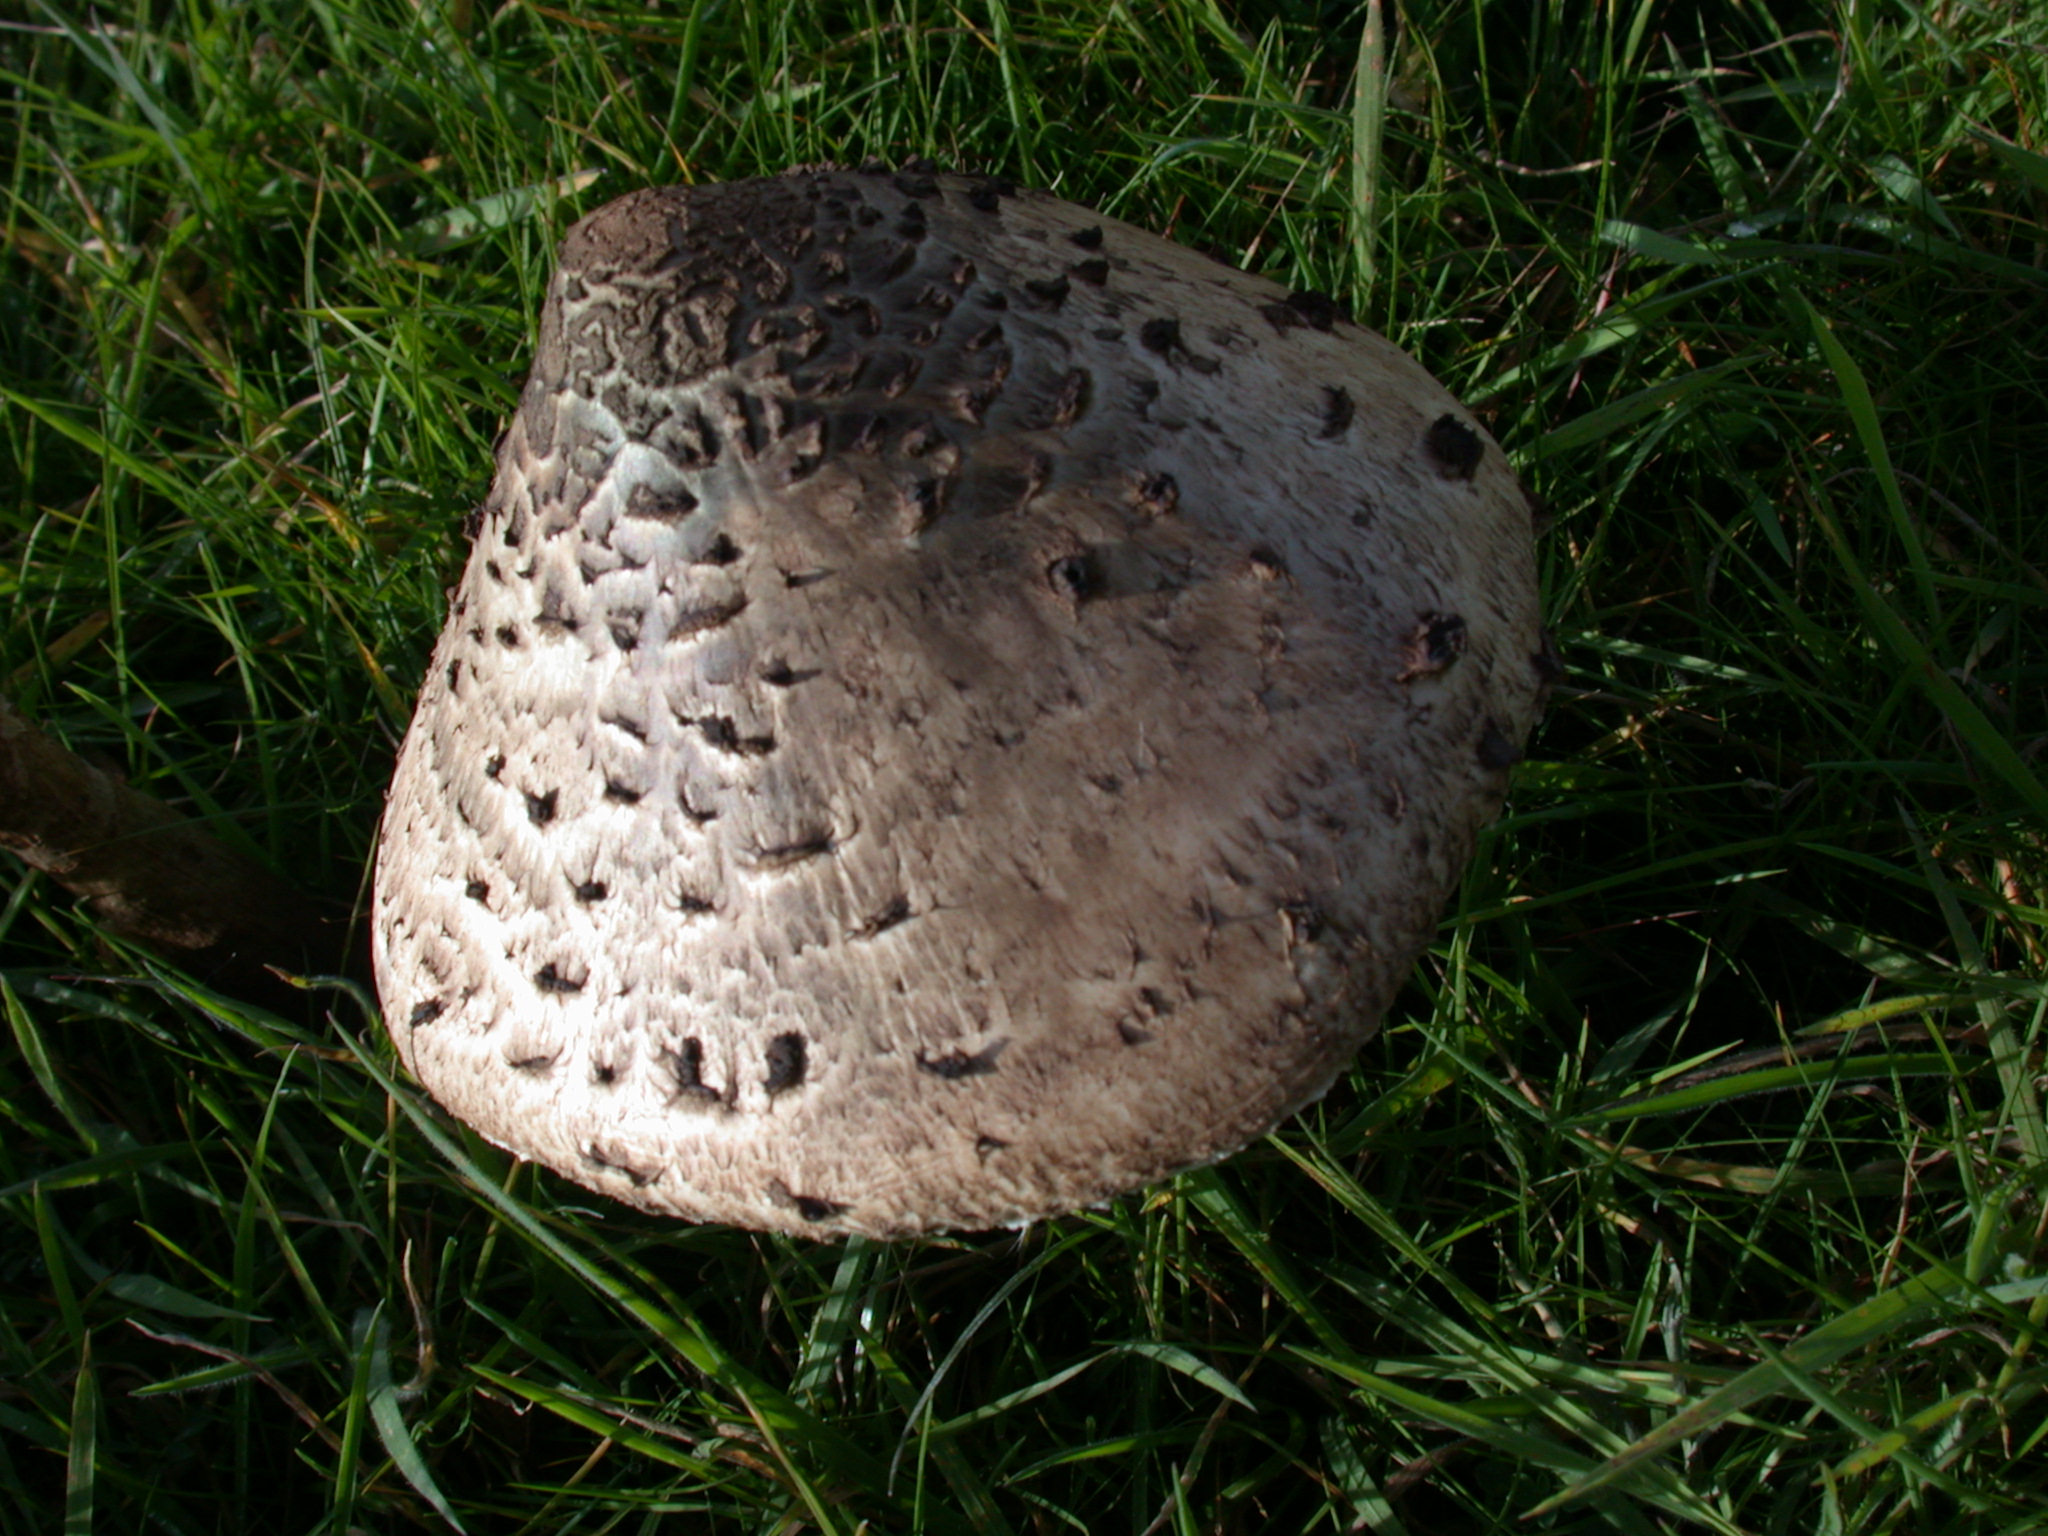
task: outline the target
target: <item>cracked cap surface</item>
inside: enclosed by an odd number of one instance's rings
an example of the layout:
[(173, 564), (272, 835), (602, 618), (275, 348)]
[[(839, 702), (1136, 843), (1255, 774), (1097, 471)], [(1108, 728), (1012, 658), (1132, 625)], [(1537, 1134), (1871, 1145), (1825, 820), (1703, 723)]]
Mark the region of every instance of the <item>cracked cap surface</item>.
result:
[(1328, 1088), (1405, 977), (1505, 786), (1553, 664), (1539, 625), (1529, 507), (1498, 446), (1414, 361), (1334, 309), (1052, 197), (964, 176), (820, 170), (622, 197), (571, 229), (542, 314), (539, 348), (389, 792), (373, 901), (378, 988), (403, 1062), (442, 1103), (493, 1141), (593, 1189), (655, 1212), (815, 1235), (985, 1228), (1068, 1211), (1231, 1152)]

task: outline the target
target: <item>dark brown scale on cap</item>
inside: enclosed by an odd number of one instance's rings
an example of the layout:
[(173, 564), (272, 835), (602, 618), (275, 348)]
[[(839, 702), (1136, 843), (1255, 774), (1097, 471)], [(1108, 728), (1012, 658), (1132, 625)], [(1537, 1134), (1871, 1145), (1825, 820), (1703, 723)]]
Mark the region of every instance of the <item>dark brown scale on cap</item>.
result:
[(1321, 427), (1318, 436), (1327, 439), (1340, 438), (1350, 426), (1356, 414), (1356, 407), (1349, 392), (1340, 386), (1325, 386), (1323, 390)]
[(886, 283), (892, 281), (910, 270), (917, 260), (917, 244), (910, 240), (900, 240), (884, 248), (879, 255), (879, 281)]
[(1523, 749), (1494, 722), (1488, 722), (1479, 739), (1477, 753), (1480, 764), (1489, 770), (1504, 770), (1510, 768), (1523, 759)]
[(976, 184), (969, 189), (967, 197), (970, 206), (980, 212), (994, 212), (998, 210), (1002, 199), (1014, 195), (1017, 189), (1015, 183), (1003, 178), (992, 178)]
[(1165, 358), (1174, 368), (1188, 368), (1200, 374), (1213, 374), (1220, 371), (1220, 360), (1214, 356), (1195, 353), (1189, 348), (1184, 339), (1180, 319), (1173, 317), (1156, 317), (1145, 322), (1139, 327), (1138, 340), (1142, 347)]
[(1023, 290), (1041, 303), (1042, 307), (1056, 309), (1064, 303), (1070, 291), (1070, 283), (1064, 275), (1055, 277), (1026, 279)]
[(1282, 301), (1261, 306), (1259, 312), (1282, 334), (1298, 326), (1326, 333), (1333, 331), (1336, 322), (1345, 316), (1339, 305), (1327, 295), (1313, 290), (1300, 290), (1290, 294)]
[(1092, 380), (1086, 369), (1071, 369), (1062, 376), (1053, 404), (1048, 425), (1062, 429), (1071, 427), (1087, 409), (1092, 390)]
[(1137, 483), (1133, 500), (1136, 508), (1148, 518), (1163, 517), (1173, 512), (1179, 504), (1179, 489), (1177, 481), (1170, 472), (1160, 471), (1142, 475)]
[(1421, 616), (1409, 637), (1406, 648), (1406, 663), (1398, 678), (1403, 682), (1442, 672), (1465, 653), (1468, 634), (1466, 621), (1460, 616), (1429, 612)]
[(1179, 320), (1171, 317), (1156, 317), (1141, 323), (1138, 334), (1139, 343), (1147, 350), (1168, 357), (1184, 350)]
[(1482, 439), (1475, 428), (1455, 415), (1446, 412), (1432, 423), (1426, 437), (1427, 450), (1445, 476), (1467, 481), (1473, 477), (1484, 451)]
[(1083, 551), (1061, 557), (1048, 565), (1046, 579), (1050, 587), (1061, 596), (1077, 604), (1101, 595), (1105, 587), (1104, 574), (1099, 563), (1089, 551)]
[(917, 164), (632, 193), (571, 229), (540, 320), (535, 360), (388, 798), (373, 907), (378, 980), (404, 1066), (478, 1132), (565, 1177), (652, 1211), (818, 1237), (1012, 1225), (1070, 1210), (1228, 1154), (1327, 1087), (1402, 983), (1507, 782), (1550, 670), (1535, 599), (1530, 516), (1502, 453), (1421, 368), (1321, 297), (1283, 289), (1056, 198)]

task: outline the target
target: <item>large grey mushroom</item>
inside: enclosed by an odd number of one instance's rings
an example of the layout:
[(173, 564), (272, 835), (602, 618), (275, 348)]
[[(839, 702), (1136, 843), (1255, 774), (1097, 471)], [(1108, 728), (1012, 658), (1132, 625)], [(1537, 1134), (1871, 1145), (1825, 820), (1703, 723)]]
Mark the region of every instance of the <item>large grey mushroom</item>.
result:
[(573, 227), (546, 299), (539, 348), (389, 795), (374, 897), (377, 980), (402, 1061), (444, 1105), (497, 1144), (651, 1212), (802, 1233), (900, 1234), (1012, 1224), (1083, 1206), (1229, 1153), (1329, 1087), (1401, 984), (1502, 794), (1546, 681), (1527, 500), (1497, 445), (1418, 364), (1314, 295), (1294, 293), (1053, 197), (965, 176), (814, 169), (735, 184), (639, 191)]

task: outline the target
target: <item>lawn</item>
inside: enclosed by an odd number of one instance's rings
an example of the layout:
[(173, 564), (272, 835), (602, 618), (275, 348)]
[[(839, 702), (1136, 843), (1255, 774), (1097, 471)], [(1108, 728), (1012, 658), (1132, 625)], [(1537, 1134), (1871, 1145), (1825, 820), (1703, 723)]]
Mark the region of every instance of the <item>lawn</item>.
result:
[(1295, 287), (1325, 290), (1415, 354), (1487, 423), (1546, 507), (1542, 579), (1566, 674), (1451, 910), (1380, 1033), (1327, 1098), (1227, 1164), (1027, 1230), (909, 1243), (808, 1243), (643, 1217), (512, 1160), (450, 1120), (402, 1075), (361, 979), (323, 978), (258, 1008), (102, 932), (66, 890), (0, 856), (0, 1532), (899, 1532), (2037, 1532), (2048, 1528), (2048, 1138), (2039, 1087), (2048, 988), (2048, 10), (2029, 0), (1375, 0), (794, 0), (504, 0), (29, 0), (0, 14), (0, 693), (57, 738), (339, 906), (362, 908), (383, 790), (529, 351), (555, 243), (576, 217), (633, 188), (916, 155), (1046, 188)]

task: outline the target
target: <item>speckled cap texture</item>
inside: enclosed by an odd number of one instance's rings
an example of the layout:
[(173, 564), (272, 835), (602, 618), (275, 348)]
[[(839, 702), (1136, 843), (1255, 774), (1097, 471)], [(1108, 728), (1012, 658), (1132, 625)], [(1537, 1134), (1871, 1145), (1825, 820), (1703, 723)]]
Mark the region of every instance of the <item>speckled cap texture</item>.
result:
[(1329, 1087), (1407, 974), (1504, 790), (1552, 666), (1538, 616), (1530, 508), (1499, 447), (1417, 363), (1316, 296), (1289, 291), (1082, 208), (986, 179), (822, 168), (744, 183), (635, 192), (573, 227), (548, 293), (539, 346), (389, 793), (374, 895), (377, 980), (398, 1054), (437, 1099), (491, 1140), (604, 1194), (657, 1213), (814, 1235), (990, 1228), (1071, 1210), (1226, 1155)]

